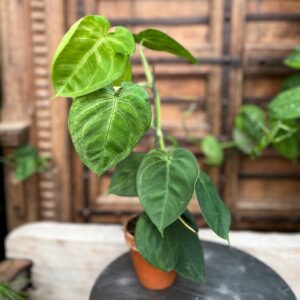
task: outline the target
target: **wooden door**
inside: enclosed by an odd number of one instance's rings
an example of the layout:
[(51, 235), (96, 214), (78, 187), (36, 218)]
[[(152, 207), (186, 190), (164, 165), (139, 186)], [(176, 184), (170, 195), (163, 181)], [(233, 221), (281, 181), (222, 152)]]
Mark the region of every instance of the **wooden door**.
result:
[[(254, 103), (264, 106), (276, 93), (284, 76), (291, 72), (280, 63), (284, 56), (300, 42), (300, 2), (296, 0), (165, 0), (70, 0), (66, 1), (52, 0), (0, 0), (1, 5), (2, 43), (2, 81), (4, 90), (1, 111), (1, 123), (9, 127), (19, 122), (18, 136), (23, 136), (14, 145), (2, 144), (8, 153), (16, 144), (28, 141), (37, 146), (40, 154), (52, 157), (48, 173), (31, 179), (24, 184), (15, 184), (10, 176), (11, 171), (7, 169), (6, 184), (10, 228), (34, 219), (60, 220), (84, 222), (119, 221), (126, 215), (141, 209), (136, 199), (107, 195), (111, 171), (99, 178), (84, 168), (70, 144), (66, 123), (69, 101), (64, 99), (49, 100), (53, 94), (50, 82), (50, 71), (52, 55), (62, 35), (73, 22), (85, 14), (102, 14), (108, 17), (113, 25), (123, 24), (135, 31), (148, 27), (155, 27), (168, 33), (184, 44), (199, 59), (200, 65), (190, 65), (177, 58), (161, 53), (147, 52), (156, 69), (158, 85), (162, 95), (164, 129), (168, 134), (176, 137), (182, 145), (190, 148), (196, 155), (201, 166), (202, 155), (199, 147), (190, 143), (189, 134), (200, 138), (211, 132), (226, 142), (230, 138), (233, 117), (242, 103)], [(297, 228), (300, 219), (299, 192), (300, 167), (281, 159), (273, 152), (268, 150), (261, 158), (253, 161), (234, 151), (228, 151), (224, 167), (208, 169), (233, 214), (235, 228)], [(144, 79), (138, 57), (133, 57), (135, 80), (139, 81)], [(152, 146), (152, 139), (148, 137), (142, 141), (139, 150), (146, 151)], [(191, 202), (191, 209), (196, 211), (197, 203)]]

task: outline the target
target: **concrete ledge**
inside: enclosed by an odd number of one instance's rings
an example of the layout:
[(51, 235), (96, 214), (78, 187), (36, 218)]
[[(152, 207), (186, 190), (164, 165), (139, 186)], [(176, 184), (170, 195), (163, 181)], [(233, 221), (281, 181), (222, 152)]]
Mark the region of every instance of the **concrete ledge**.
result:
[[(34, 264), (32, 271), (32, 280), (35, 288), (30, 294), (32, 300), (87, 300), (95, 280), (102, 270), (112, 261), (127, 250), (123, 237), (122, 228), (118, 225), (72, 224), (48, 222), (39, 222), (22, 226), (16, 229), (6, 238), (6, 249), (8, 258), (23, 258), (32, 260)], [(300, 234), (287, 234), (271, 233), (269, 234), (242, 231), (231, 233), (231, 245), (253, 255), (270, 266), (282, 276), (291, 287), (298, 298), (300, 298)], [(204, 229), (199, 232), (202, 239), (222, 243), (221, 239), (215, 236), (210, 230)]]

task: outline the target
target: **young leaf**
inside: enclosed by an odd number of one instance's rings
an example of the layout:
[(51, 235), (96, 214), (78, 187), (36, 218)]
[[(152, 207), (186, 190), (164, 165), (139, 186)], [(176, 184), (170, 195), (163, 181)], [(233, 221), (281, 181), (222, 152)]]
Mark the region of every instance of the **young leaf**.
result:
[(132, 80), (132, 69), (131, 64), (129, 58), (128, 61), (124, 69), (124, 71), (122, 75), (113, 83), (113, 86), (119, 86), (124, 82), (131, 82)]
[(289, 76), (284, 80), (283, 81), (281, 85), (281, 91), (285, 91), (293, 88), (300, 87), (300, 74), (293, 74)]
[(278, 130), (277, 130), (272, 140), (272, 144), (275, 150), (281, 155), (287, 159), (294, 161), (298, 159), (299, 145), (299, 131), (300, 129), (298, 123), (294, 120), (289, 120), (281, 121), (275, 120), (271, 123), (275, 125), (271, 126), (273, 127), (277, 126), (282, 127)]
[(259, 107), (254, 105), (243, 105), (240, 111), (235, 118), (235, 126), (253, 138), (258, 140), (263, 136), (264, 132), (263, 127), (264, 129), (265, 123), (265, 114), (263, 110)]
[(165, 228), (172, 223), (185, 211), (186, 207), (192, 196), (194, 190), (194, 186), (198, 173), (198, 167), (197, 162), (193, 154), (186, 150), (181, 148), (175, 148), (169, 152), (165, 150), (155, 149), (148, 153), (143, 160), (138, 171), (137, 178), (137, 188), (139, 199), (147, 214), (162, 234)]
[(14, 155), (10, 158), (14, 161), (16, 179), (19, 181), (23, 181), (27, 179), (33, 175), (37, 172), (41, 172), (45, 171), (45, 166), (48, 160), (47, 158), (39, 157), (36, 149), (30, 145), (22, 145), (17, 148), (13, 154)]
[(201, 242), (198, 237), (199, 236), (186, 228), (183, 224), (177, 221), (169, 227), (174, 227), (173, 231), (175, 232), (179, 243), (179, 250), (178, 261), (175, 268), (176, 272), (180, 275), (188, 279), (199, 283), (203, 283), (205, 279), (204, 261), (204, 257)]
[(137, 43), (141, 43), (145, 47), (154, 50), (160, 51), (164, 51), (175, 55), (180, 57), (194, 64), (197, 64), (197, 59), (186, 49), (180, 44), (172, 38), (166, 34), (158, 30), (154, 29), (147, 29), (137, 34), (134, 34), (134, 38)]
[(201, 171), (199, 171), (199, 176), (196, 182), (195, 189), (196, 194), (202, 214), (207, 224), (217, 235), (226, 240), (229, 240), (229, 230), (231, 222), (231, 217), (229, 209), (225, 205), (221, 199), (213, 183), (208, 175)]
[(111, 84), (123, 74), (128, 61), (128, 57), (134, 53), (135, 47), (133, 36), (125, 27), (116, 27), (111, 30), (109, 21), (104, 16), (86, 16), (78, 21), (71, 27), (62, 40), (54, 56), (52, 67), (52, 82), (57, 96), (74, 97), (78, 97), (92, 92)]
[(138, 169), (145, 155), (144, 153), (137, 153), (133, 152), (126, 158), (118, 164), (112, 178), (109, 189), (109, 193), (115, 194), (121, 196), (137, 196), (136, 183), (136, 178)]
[(278, 153), (287, 159), (291, 160), (292, 161), (296, 161), (298, 157), (299, 149), (298, 134), (294, 134), (278, 142), (273, 143), (273, 146)]
[(205, 163), (209, 165), (216, 166), (218, 166), (222, 164), (224, 157), (224, 152), (219, 142), (214, 136), (209, 135), (202, 139), (201, 143), (201, 147), (203, 152), (205, 156)]
[(257, 141), (255, 140), (250, 136), (242, 130), (238, 128), (234, 128), (233, 131), (233, 139), (236, 146), (239, 150), (246, 154), (252, 154), (254, 150), (257, 143)]
[(144, 134), (148, 129), (151, 123), (151, 109), (147, 93), (143, 88), (133, 83), (122, 83), (121, 87), (116, 91), (110, 86), (92, 93), (88, 95), (77, 98), (73, 101), (69, 114), (68, 126), (74, 146), (82, 161), (92, 170), (98, 174), (102, 173), (128, 156)]
[(288, 66), (292, 68), (300, 69), (300, 47), (297, 47), (285, 58), (284, 63)]
[(176, 236), (172, 230), (172, 226), (166, 228), (164, 238), (162, 237), (160, 233), (155, 226), (150, 220), (148, 216), (145, 213), (139, 217), (136, 227), (135, 232), (135, 239), (137, 248), (141, 254), (149, 263), (158, 268), (165, 271), (171, 271), (174, 269), (178, 259), (178, 240)]
[(283, 120), (299, 118), (300, 116), (300, 87), (296, 87), (298, 88), (293, 88), (286, 91), (282, 92), (271, 101), (268, 106), (268, 109), (270, 116), (276, 119)]

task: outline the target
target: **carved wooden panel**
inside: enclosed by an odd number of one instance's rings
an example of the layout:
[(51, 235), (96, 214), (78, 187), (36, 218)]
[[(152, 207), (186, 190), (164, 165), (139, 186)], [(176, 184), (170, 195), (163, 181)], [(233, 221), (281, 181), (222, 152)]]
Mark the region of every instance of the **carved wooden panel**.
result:
[[(11, 171), (6, 169), (6, 186), (8, 201), (8, 213), (11, 227), (30, 220), (39, 219), (85, 221), (120, 221), (124, 215), (141, 210), (137, 200), (106, 195), (112, 172), (108, 172), (99, 178), (84, 167), (70, 145), (66, 124), (69, 101), (64, 99), (49, 100), (53, 95), (50, 82), (50, 72), (52, 55), (63, 34), (72, 23), (85, 14), (100, 14), (108, 16), (113, 25), (124, 24), (136, 32), (146, 27), (156, 27), (172, 35), (186, 46), (199, 59), (200, 65), (190, 65), (170, 55), (158, 52), (147, 51), (151, 61), (155, 64), (158, 84), (162, 96), (164, 129), (167, 133), (176, 137), (182, 145), (191, 148), (201, 165), (202, 156), (199, 147), (191, 143), (187, 132), (198, 139), (209, 133), (215, 134), (224, 140), (229, 140), (234, 115), (243, 103), (254, 103), (263, 106), (278, 92), (282, 79), (291, 72), (281, 62), (283, 57), (300, 42), (300, 2), (296, 0), (164, 0), (66, 0), (0, 0), (1, 6), (2, 81), (3, 93), (1, 112), (1, 122), (20, 122), (30, 125), (29, 142), (37, 146), (40, 154), (51, 157), (48, 173), (33, 178), (23, 184), (16, 184), (11, 177)], [(235, 228), (281, 228), (290, 229), (298, 226), (300, 218), (299, 196), (300, 188), (299, 182), (300, 168), (282, 159), (269, 149), (261, 158), (252, 161), (235, 151), (228, 151), (226, 164), (220, 169), (212, 168), (208, 170), (233, 213)], [(143, 73), (137, 55), (133, 59), (135, 81), (143, 81)], [(136, 150), (145, 151), (153, 145), (153, 139), (147, 136)], [(197, 210), (195, 200), (191, 205), (192, 210)], [(7, 153), (13, 149), (5, 148)]]

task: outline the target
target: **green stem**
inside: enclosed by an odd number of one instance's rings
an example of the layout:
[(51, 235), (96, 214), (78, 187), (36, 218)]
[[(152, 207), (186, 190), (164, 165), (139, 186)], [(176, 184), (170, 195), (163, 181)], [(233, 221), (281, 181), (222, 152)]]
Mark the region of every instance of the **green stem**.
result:
[(144, 54), (142, 44), (139, 48), (140, 57), (148, 83), (148, 85), (152, 91), (153, 93), (154, 103), (155, 115), (154, 120), (155, 134), (157, 141), (156, 146), (158, 146), (162, 149), (165, 149), (164, 137), (162, 129), (161, 116), (161, 101), (160, 96), (155, 83), (155, 79), (154, 72), (151, 72), (149, 64)]
[(234, 141), (226, 141), (228, 142), (224, 142), (220, 143), (220, 144), (222, 148), (222, 149), (226, 149), (235, 147), (236, 145)]

